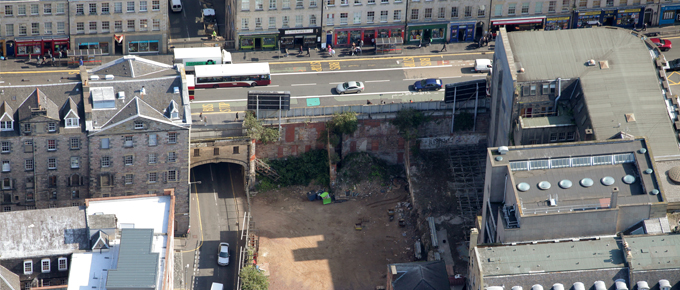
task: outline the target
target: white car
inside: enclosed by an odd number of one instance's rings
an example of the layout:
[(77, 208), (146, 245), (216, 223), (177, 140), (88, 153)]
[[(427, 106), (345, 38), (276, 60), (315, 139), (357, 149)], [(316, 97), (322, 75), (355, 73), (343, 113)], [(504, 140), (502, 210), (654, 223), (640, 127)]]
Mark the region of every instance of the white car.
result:
[(492, 68), (492, 60), (488, 59), (476, 59), (475, 62), (473, 70), (478, 73), (482, 72), (491, 72)]
[(346, 82), (338, 85), (336, 89), (337, 93), (341, 94), (348, 93), (359, 93), (363, 91), (364, 89), (364, 85), (362, 82), (354, 81), (349, 81), (351, 82)]
[(223, 242), (219, 244), (218, 249), (218, 253), (217, 264), (221, 266), (227, 266), (229, 263), (229, 244)]

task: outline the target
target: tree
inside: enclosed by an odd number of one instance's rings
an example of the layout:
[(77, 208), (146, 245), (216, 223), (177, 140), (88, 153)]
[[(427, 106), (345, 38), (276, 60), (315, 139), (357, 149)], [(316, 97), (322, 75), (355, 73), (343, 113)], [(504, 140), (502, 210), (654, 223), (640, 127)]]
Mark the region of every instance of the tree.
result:
[(358, 128), (358, 123), (356, 113), (349, 111), (346, 112), (333, 114), (334, 116), (331, 120), (327, 122), (327, 128), (322, 132), (319, 135), (318, 141), (322, 143), (327, 143), (328, 142), (335, 147), (342, 139), (342, 134), (351, 134), (355, 132)]
[(239, 275), (242, 283), (242, 289), (247, 290), (267, 290), (269, 285), (268, 277), (266, 276), (260, 271), (250, 264), (249, 266), (243, 267)]
[(391, 121), (391, 124), (397, 127), (401, 136), (406, 140), (412, 140), (418, 137), (418, 129), (421, 125), (426, 123), (430, 121), (430, 117), (425, 115), (421, 112), (411, 108), (407, 108), (409, 109), (404, 109), (397, 112), (396, 118)]
[(246, 133), (249, 138), (252, 139), (258, 140), (266, 144), (267, 143), (274, 142), (278, 140), (280, 136), (278, 129), (270, 127), (264, 127), (260, 121), (256, 119), (252, 111), (247, 111), (243, 126), (246, 130)]

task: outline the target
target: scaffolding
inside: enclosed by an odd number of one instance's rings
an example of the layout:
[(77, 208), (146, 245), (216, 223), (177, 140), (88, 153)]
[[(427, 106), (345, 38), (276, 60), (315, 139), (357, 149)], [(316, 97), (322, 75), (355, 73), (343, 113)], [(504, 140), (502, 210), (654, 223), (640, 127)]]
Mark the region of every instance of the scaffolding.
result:
[[(467, 228), (471, 228), (475, 226), (475, 221), (483, 202), (485, 170), (486, 162), (486, 146), (477, 144), (478, 145), (466, 145), (447, 148), (449, 167), (452, 174), (452, 179), (448, 183), (449, 190), (455, 195), (458, 202), (458, 207), (459, 213), (463, 220), (463, 225)], [(465, 240), (467, 240), (468, 232), (464, 230)]]

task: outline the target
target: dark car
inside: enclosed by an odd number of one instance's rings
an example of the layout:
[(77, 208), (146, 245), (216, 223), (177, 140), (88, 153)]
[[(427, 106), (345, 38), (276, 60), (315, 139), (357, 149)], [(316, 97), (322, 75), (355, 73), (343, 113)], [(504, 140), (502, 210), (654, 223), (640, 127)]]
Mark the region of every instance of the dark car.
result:
[(668, 63), (669, 69), (668, 67), (667, 71), (675, 71), (680, 70), (680, 57), (679, 59), (675, 59), (671, 61), (668, 62)]
[(414, 83), (414, 89), (418, 91), (429, 90), (440, 90), (443, 86), (442, 81), (439, 79), (429, 78), (431, 79), (425, 79)]
[(658, 38), (650, 38), (649, 40), (655, 44), (661, 51), (667, 51), (671, 49), (672, 48), (672, 44), (670, 40)]

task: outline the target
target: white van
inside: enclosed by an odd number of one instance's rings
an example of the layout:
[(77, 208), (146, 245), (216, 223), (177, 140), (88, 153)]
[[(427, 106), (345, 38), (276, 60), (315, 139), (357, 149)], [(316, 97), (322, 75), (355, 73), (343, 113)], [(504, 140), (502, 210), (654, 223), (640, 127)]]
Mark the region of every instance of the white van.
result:
[(211, 290), (223, 290), (223, 284), (219, 283), (217, 283), (213, 282), (211, 288)]
[(171, 0), (171, 8), (173, 12), (181, 12), (182, 8), (182, 5), (181, 0)]
[(480, 72), (490, 72), (492, 68), (492, 61), (489, 59), (476, 59), (474, 65), (474, 71), (479, 73)]

